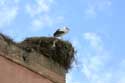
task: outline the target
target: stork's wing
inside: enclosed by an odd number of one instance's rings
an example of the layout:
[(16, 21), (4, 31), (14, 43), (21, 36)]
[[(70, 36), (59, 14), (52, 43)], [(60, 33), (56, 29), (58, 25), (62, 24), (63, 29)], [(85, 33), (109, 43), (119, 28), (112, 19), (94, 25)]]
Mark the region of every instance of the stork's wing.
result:
[(53, 35), (54, 37), (58, 37), (63, 35), (64, 34), (66, 33), (63, 31), (61, 31), (57, 30)]

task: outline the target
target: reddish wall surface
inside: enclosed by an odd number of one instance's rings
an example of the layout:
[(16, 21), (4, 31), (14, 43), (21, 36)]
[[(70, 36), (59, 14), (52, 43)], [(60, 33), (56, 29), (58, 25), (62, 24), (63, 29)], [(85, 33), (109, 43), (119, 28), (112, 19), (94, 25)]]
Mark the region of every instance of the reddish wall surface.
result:
[(0, 57), (0, 83), (54, 83), (45, 78), (27, 69), (15, 63), (8, 60), (1, 56)]

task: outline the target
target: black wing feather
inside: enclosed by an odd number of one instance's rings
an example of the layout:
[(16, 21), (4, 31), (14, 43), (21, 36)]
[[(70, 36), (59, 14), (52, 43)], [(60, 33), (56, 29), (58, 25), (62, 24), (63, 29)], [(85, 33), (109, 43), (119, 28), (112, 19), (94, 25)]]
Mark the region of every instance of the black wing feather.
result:
[(64, 31), (56, 31), (53, 35), (54, 37), (58, 37), (62, 35), (63, 33), (64, 35)]

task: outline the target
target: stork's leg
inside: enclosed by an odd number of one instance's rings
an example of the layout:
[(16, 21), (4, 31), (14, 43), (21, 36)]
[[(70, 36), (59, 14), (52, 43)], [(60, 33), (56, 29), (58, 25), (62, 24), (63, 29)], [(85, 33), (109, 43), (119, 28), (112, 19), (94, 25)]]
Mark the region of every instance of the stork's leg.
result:
[(56, 38), (53, 42), (52, 47), (50, 48), (55, 48), (56, 46), (57, 39)]

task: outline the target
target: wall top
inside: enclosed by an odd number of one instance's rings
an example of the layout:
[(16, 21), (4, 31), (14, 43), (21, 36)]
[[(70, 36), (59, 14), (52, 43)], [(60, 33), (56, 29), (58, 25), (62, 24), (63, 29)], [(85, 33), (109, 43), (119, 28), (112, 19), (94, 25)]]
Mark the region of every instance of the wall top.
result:
[[(19, 43), (17, 43), (13, 41), (8, 37), (2, 34), (0, 34), (0, 55), (1, 55), (12, 61), (16, 62), (16, 63), (21, 65), (49, 79), (56, 83), (65, 83), (65, 75), (67, 71), (71, 68), (71, 64), (74, 59), (74, 49), (70, 43), (66, 41), (61, 40), (56, 38), (50, 37), (36, 37), (28, 38), (23, 41)], [(56, 78), (57, 76), (58, 78), (58, 79)]]

